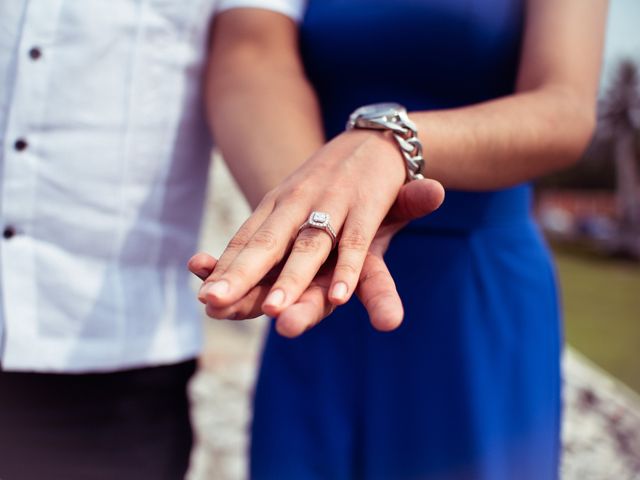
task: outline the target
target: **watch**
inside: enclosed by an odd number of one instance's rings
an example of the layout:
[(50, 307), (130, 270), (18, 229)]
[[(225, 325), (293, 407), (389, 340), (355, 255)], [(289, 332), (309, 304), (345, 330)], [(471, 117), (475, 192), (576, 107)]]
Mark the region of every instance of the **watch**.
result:
[(409, 119), (406, 109), (402, 105), (395, 103), (378, 103), (361, 107), (355, 110), (350, 116), (346, 126), (347, 130), (356, 129), (367, 129), (391, 131), (394, 139), (400, 150), (405, 161), (407, 182), (413, 180), (424, 178), (424, 159), (422, 153), (422, 144), (418, 138), (416, 125)]

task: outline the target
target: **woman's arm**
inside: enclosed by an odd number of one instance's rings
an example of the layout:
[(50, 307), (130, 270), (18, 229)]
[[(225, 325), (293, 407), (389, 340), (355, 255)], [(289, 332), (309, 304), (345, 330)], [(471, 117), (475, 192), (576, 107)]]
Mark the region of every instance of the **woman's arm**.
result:
[(252, 207), (256, 207), (263, 197), (324, 144), (324, 135), (315, 93), (307, 81), (298, 54), (298, 26), (288, 17), (268, 10), (241, 8), (223, 12), (215, 17), (212, 29), (212, 39), (207, 68), (206, 83), (207, 115), (216, 143), (232, 173)]
[[(570, 165), (577, 160), (592, 134), (607, 0), (529, 0), (528, 4), (525, 34), (517, 91), (513, 95), (463, 108), (411, 114), (427, 152), (425, 174), (452, 188), (470, 190), (496, 189), (511, 186)], [(286, 255), (299, 226), (312, 210), (331, 212), (334, 228), (342, 230), (338, 258), (331, 283), (330, 298), (335, 305), (346, 302), (356, 287), (369, 247), (383, 218), (405, 180), (403, 162), (398, 150), (387, 135), (361, 130), (343, 133), (323, 147), (265, 198), (250, 223), (232, 242), (235, 258), (201, 290), (201, 298), (216, 308), (228, 306), (237, 301)], [(296, 301), (329, 255), (330, 243), (323, 232), (307, 229), (297, 237), (280, 275), (262, 306), (266, 313), (277, 316)], [(293, 131), (304, 134), (305, 122)], [(269, 239), (262, 245), (249, 239)]]
[[(266, 229), (257, 230), (271, 211), (272, 203), (263, 197), (323, 145), (324, 139), (316, 97), (305, 77), (297, 47), (297, 26), (285, 16), (265, 10), (246, 8), (231, 10), (219, 15), (213, 24), (212, 43), (206, 77), (207, 114), (218, 144), (229, 167), (245, 195), (256, 211), (235, 236), (219, 260), (203, 253), (194, 256), (189, 263), (190, 270), (210, 283), (221, 277), (233, 262), (234, 274), (257, 273), (251, 261), (245, 264), (238, 255), (241, 251), (264, 250), (276, 253), (276, 258), (282, 258), (291, 240)], [(373, 324), (382, 329), (394, 328), (402, 320), (403, 309), (393, 281), (382, 257), (385, 238), (381, 238), (368, 254), (362, 269), (363, 279), (359, 286), (358, 295), (366, 307)], [(332, 310), (326, 292), (331, 280), (331, 271), (326, 270), (301, 290), (302, 294), (278, 319), (278, 328), (284, 334), (295, 335), (319, 321)], [(444, 193), (440, 184), (431, 180), (424, 180), (402, 188), (386, 220), (387, 231), (408, 221), (431, 212), (441, 204)], [(271, 286), (267, 278), (258, 285), (248, 287), (242, 299), (221, 306), (207, 302), (204, 295), (199, 296), (207, 305), (207, 313), (214, 318), (250, 318), (262, 314), (261, 305)], [(257, 265), (260, 278), (268, 271)]]
[(463, 190), (492, 190), (511, 186), (572, 165), (580, 158), (591, 137), (595, 124), (595, 111), (604, 34), (607, 4), (606, 0), (530, 0), (527, 5), (525, 31), (516, 94), (476, 105), (457, 109), (428, 112), (415, 112), (409, 115), (416, 123), (427, 152), (425, 175), (441, 181), (446, 187)]

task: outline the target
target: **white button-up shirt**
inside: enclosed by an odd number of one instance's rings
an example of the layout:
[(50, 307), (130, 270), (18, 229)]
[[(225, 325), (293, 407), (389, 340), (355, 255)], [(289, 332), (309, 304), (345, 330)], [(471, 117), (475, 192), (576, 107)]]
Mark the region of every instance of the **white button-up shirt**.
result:
[[(215, 0), (1, 0), (0, 5), (0, 232), (0, 364), (4, 370), (69, 372), (104, 371), (175, 362), (196, 356), (201, 346), (201, 322), (185, 263), (196, 248), (209, 161), (210, 141), (203, 117), (202, 78), (208, 29)], [(301, 16), (301, 0), (220, 0), (220, 9), (249, 6), (271, 9), (295, 17)]]
[(290, 17), (296, 21), (300, 21), (306, 8), (307, 0), (218, 0), (217, 7), (218, 12), (235, 8), (262, 8), (278, 12)]

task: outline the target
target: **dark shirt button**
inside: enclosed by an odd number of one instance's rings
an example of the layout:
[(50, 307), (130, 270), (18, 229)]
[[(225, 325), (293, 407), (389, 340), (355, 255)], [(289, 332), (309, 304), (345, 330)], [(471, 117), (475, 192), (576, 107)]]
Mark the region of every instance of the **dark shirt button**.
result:
[(21, 138), (17, 140), (16, 140), (14, 144), (14, 148), (18, 151), (22, 151), (26, 149), (28, 145), (27, 141)]
[(15, 228), (10, 226), (6, 226), (3, 232), (3, 236), (5, 239), (9, 239), (13, 237), (16, 233)]
[(42, 53), (40, 49), (36, 47), (34, 47), (29, 50), (29, 55), (31, 59), (35, 60), (39, 59), (42, 55)]

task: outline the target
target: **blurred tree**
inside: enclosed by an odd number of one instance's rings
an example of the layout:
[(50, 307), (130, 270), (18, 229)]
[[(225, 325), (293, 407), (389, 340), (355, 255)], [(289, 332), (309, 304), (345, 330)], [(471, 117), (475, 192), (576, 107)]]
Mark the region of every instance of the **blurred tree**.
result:
[(600, 104), (600, 134), (612, 138), (614, 146), (614, 156), (616, 171), (616, 187), (621, 231), (623, 235), (629, 235), (639, 243), (640, 227), (640, 180), (638, 173), (640, 169), (637, 152), (638, 133), (640, 129), (640, 85), (637, 65), (629, 60), (622, 60), (616, 69), (612, 83)]

